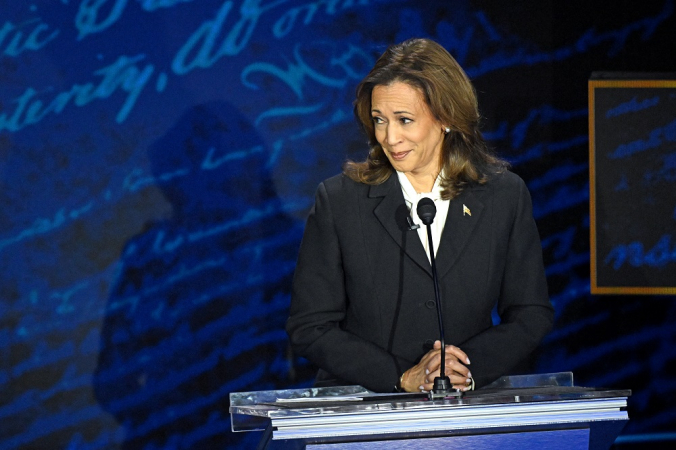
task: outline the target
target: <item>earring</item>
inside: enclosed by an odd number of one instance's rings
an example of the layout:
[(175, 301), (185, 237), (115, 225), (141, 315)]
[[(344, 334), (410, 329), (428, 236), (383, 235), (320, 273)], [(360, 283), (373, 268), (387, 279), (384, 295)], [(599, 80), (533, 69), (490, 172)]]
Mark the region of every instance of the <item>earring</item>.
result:
[(449, 132), (451, 131), (450, 127), (445, 127), (444, 132), (445, 130), (445, 134), (451, 133)]

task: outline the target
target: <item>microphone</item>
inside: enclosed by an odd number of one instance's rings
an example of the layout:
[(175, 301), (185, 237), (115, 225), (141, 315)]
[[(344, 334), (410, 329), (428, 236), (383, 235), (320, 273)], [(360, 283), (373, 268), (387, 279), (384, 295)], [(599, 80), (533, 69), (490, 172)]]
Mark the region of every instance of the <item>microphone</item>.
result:
[(428, 197), (424, 197), (418, 202), (417, 209), (417, 213), (423, 224), (429, 227), (432, 224), (436, 214), (436, 207), (433, 200)]
[(435, 378), (433, 389), (429, 393), (430, 400), (452, 396), (460, 396), (461, 392), (454, 390), (449, 378), (445, 372), (445, 339), (443, 323), (441, 300), (438, 284), (438, 279), (434, 254), (434, 249), (432, 237), (431, 226), (436, 214), (436, 207), (433, 200), (427, 197), (423, 197), (418, 203), (417, 208), (417, 214), (427, 229), (428, 242), (433, 279), (435, 296), (439, 326), (439, 330), (441, 346), (441, 358), (440, 375)]

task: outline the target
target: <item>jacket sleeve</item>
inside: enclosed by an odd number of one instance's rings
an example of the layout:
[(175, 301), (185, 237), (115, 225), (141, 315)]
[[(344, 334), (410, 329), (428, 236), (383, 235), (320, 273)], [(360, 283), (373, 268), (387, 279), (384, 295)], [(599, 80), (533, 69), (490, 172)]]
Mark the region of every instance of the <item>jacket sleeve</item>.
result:
[(332, 207), (325, 183), (318, 187), (314, 205), (307, 220), (294, 276), (289, 319), (286, 326), (294, 352), (347, 384), (357, 384), (377, 392), (392, 392), (401, 373), (413, 364), (400, 360), (379, 346), (341, 328), (341, 323), (345, 318), (348, 305), (340, 240)]
[[(554, 310), (549, 300), (539, 235), (532, 213), (531, 197), (523, 180), (515, 176), (518, 181), (516, 188), (518, 201), (514, 213), (508, 240), (497, 310), (500, 317), (500, 323), (458, 345), (469, 355), (471, 361), (470, 368), (477, 387), (482, 387), (506, 374), (536, 349), (540, 342), (553, 326)], [(516, 190), (509, 189), (513, 196)]]

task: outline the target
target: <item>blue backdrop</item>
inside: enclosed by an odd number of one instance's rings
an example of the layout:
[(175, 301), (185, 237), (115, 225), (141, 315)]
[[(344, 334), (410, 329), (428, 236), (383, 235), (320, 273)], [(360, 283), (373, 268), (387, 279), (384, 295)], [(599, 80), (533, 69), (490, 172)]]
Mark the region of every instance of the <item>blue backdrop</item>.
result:
[[(98, 449), (139, 448), (251, 448), (258, 436), (230, 433), (228, 392), (309, 386), (315, 369), (290, 353), (283, 328), (289, 303), (290, 281), (304, 224), (318, 182), (338, 172), (345, 158), (364, 158), (367, 145), (351, 113), (354, 88), (387, 45), (414, 36), (432, 37), (442, 43), (464, 67), (477, 86), (487, 139), (528, 183), (542, 239), (550, 291), (556, 311), (556, 327), (525, 371), (574, 371), (578, 385), (631, 388), (630, 422), (616, 446), (676, 438), (676, 298), (589, 295), (589, 211), (587, 79), (596, 70), (676, 72), (676, 14), (673, 0), (649, 2), (608, 2), (349, 0), (41, 0), (0, 2), (0, 429), (0, 449), (37, 448)], [(667, 266), (676, 274), (676, 255)]]

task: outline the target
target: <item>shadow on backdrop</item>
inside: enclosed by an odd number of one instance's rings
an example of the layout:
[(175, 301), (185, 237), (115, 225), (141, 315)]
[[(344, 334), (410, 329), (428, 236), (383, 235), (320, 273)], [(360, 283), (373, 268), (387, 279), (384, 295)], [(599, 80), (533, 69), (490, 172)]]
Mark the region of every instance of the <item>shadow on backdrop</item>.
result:
[(187, 111), (176, 125), (148, 149), (153, 174), (127, 179), (133, 190), (160, 188), (172, 207), (171, 217), (146, 225), (144, 231), (127, 242), (121, 260), (118, 277), (107, 304), (94, 383), (97, 400), (125, 428), (124, 448), (230, 448), (237, 444), (247, 446), (258, 438), (257, 433), (231, 434), (228, 412), (229, 392), (283, 388), (294, 382), (294, 366), (284, 330), (291, 280), (303, 224), (288, 217), (275, 193), (266, 167), (267, 149), (253, 126), (228, 103), (217, 102), (196, 106)]

